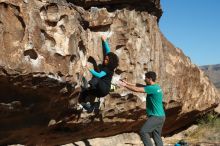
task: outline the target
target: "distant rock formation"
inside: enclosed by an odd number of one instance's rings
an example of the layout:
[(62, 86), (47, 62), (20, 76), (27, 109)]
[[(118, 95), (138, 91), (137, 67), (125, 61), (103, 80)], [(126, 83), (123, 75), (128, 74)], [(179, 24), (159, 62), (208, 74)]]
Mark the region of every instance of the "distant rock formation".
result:
[(200, 66), (200, 67), (207, 75), (217, 88), (220, 90), (220, 64), (215, 64), (217, 65), (210, 65)]
[[(91, 55), (98, 63), (102, 62), (102, 51), (100, 35), (104, 33), (108, 35), (111, 48), (120, 58), (120, 64), (114, 76), (114, 80), (127, 78), (127, 81), (143, 83), (143, 76), (146, 71), (153, 70), (158, 74), (158, 81), (164, 92), (164, 100), (167, 118), (162, 135), (167, 135), (188, 125), (195, 121), (197, 116), (217, 107), (219, 97), (215, 88), (201, 70), (190, 61), (179, 48), (174, 47), (161, 33), (158, 26), (158, 22), (162, 13), (159, 0), (141, 0), (137, 1), (131, 0), (90, 0), (86, 1), (74, 0), (72, 4), (62, 0), (1, 0), (0, 5), (0, 93), (0, 145), (14, 144), (18, 143), (28, 145), (40, 144), (45, 145), (56, 145), (69, 143), (86, 139), (110, 136), (127, 132), (137, 132), (145, 119), (145, 104), (144, 100), (146, 95), (133, 93), (122, 88), (118, 88), (105, 98), (104, 106), (98, 115), (94, 114), (81, 113), (77, 109), (78, 98), (81, 76), (81, 71), (88, 80), (91, 76), (86, 68), (87, 60)], [(55, 121), (59, 123), (55, 126), (47, 127)]]

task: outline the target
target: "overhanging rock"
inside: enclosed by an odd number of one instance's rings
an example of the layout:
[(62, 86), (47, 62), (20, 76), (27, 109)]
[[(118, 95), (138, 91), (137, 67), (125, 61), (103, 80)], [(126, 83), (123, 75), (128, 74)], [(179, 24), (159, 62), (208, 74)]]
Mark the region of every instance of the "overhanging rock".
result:
[[(162, 13), (159, 2), (148, 0), (135, 4), (136, 1), (82, 1), (71, 4), (64, 1), (46, 0), (29, 0), (24, 1), (6, 0), (0, 2), (0, 44), (1, 48), (0, 55), (0, 106), (1, 110), (0, 133), (0, 141), (1, 145), (19, 143), (28, 145), (37, 144), (52, 145), (70, 143), (84, 139), (111, 136), (126, 132), (137, 132), (145, 119), (145, 95), (133, 93), (121, 88), (117, 89), (105, 98), (104, 105), (99, 115), (89, 114), (84, 112), (80, 115), (77, 106), (80, 84), (81, 72), (88, 80), (91, 76), (86, 68), (87, 60), (91, 55), (98, 63), (102, 63), (102, 49), (100, 36), (104, 34), (108, 35), (111, 48), (120, 58), (120, 64), (114, 75), (114, 80), (127, 78), (128, 81), (133, 82), (143, 83), (143, 76), (146, 71), (153, 70), (158, 74), (158, 81), (164, 92), (164, 100), (167, 117), (163, 133), (166, 135), (192, 123), (199, 115), (215, 108), (218, 103), (219, 97), (215, 88), (201, 70), (191, 62), (189, 58), (184, 55), (182, 51), (171, 44), (161, 33), (158, 26), (158, 21)], [(59, 124), (53, 127), (48, 127), (49, 122), (56, 120)]]

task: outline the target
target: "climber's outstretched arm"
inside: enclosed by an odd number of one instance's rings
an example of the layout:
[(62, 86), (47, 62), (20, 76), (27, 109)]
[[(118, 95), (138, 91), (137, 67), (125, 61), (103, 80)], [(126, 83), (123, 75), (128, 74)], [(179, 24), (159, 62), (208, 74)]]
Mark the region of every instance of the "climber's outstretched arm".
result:
[(105, 52), (107, 55), (110, 51), (110, 47), (108, 43), (107, 38), (105, 35), (102, 35), (101, 40), (102, 38), (102, 43), (105, 50)]
[(90, 70), (89, 70), (93, 76), (98, 77), (96, 78), (101, 78), (106, 75), (106, 72), (105, 71), (97, 72), (93, 69), (92, 69)]

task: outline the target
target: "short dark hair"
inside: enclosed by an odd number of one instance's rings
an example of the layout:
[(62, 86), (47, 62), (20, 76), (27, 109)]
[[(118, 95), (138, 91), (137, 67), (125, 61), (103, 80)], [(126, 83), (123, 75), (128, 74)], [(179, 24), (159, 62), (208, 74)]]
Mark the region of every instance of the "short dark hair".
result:
[(155, 82), (156, 81), (156, 77), (157, 77), (156, 73), (152, 71), (148, 71), (150, 72), (145, 73), (145, 77), (147, 78), (151, 78), (153, 82), (154, 81)]
[(118, 57), (115, 53), (111, 52), (110, 51), (107, 55), (109, 58), (109, 64), (108, 62), (107, 67), (111, 70), (113, 70), (118, 67), (119, 62), (119, 58)]

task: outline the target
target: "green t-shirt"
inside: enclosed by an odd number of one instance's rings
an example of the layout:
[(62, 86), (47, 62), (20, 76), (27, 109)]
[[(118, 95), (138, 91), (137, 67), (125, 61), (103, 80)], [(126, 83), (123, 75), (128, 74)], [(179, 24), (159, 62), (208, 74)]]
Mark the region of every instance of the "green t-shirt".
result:
[(161, 88), (158, 84), (154, 84), (152, 85), (148, 85), (144, 87), (145, 92), (147, 93), (146, 106), (146, 114), (149, 116), (165, 116), (165, 112), (164, 112), (162, 100), (163, 97), (163, 93)]

